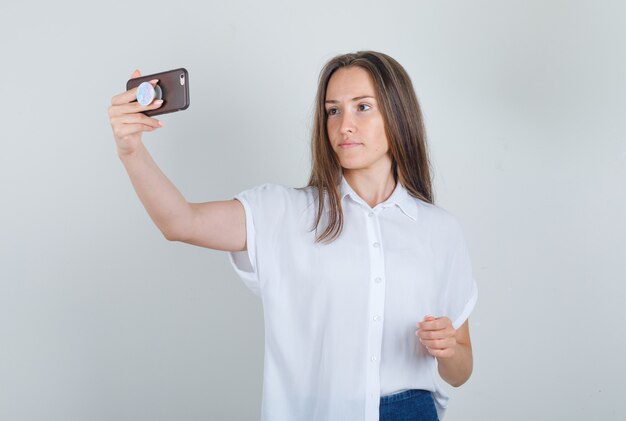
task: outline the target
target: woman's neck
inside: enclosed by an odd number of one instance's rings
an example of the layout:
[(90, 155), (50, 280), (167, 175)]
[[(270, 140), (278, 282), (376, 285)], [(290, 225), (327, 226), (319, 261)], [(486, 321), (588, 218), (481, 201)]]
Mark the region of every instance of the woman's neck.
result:
[(386, 171), (380, 171), (361, 169), (355, 170), (343, 169), (343, 173), (344, 177), (352, 189), (372, 208), (388, 199), (391, 195), (396, 187), (396, 183), (394, 179), (393, 174), (390, 170)]

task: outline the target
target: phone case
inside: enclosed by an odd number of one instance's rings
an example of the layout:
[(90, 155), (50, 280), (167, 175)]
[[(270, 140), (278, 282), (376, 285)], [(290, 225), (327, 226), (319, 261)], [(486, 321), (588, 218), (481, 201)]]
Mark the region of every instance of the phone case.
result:
[(157, 83), (161, 88), (163, 103), (158, 109), (142, 111), (144, 115), (151, 116), (159, 115), (187, 109), (190, 103), (189, 98), (189, 76), (186, 68), (181, 68), (143, 76), (127, 80), (126, 90), (133, 89), (142, 83), (154, 79), (160, 79)]

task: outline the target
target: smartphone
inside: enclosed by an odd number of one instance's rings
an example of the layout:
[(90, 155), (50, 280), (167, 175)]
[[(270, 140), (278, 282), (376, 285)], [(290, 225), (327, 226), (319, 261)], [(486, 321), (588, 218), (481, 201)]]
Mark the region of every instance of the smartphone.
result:
[(142, 111), (144, 115), (151, 116), (159, 115), (184, 110), (188, 108), (190, 103), (189, 98), (189, 76), (185, 67), (130, 79), (127, 81), (126, 90), (132, 89), (138, 86), (142, 83), (154, 79), (159, 79), (157, 83), (161, 87), (163, 104), (158, 109)]

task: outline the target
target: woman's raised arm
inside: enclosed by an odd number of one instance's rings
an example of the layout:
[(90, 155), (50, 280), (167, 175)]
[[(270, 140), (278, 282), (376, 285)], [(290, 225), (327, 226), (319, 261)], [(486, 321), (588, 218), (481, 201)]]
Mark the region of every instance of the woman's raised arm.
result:
[[(134, 101), (137, 87), (113, 97), (109, 112), (109, 117), (116, 142), (118, 156), (124, 165), (139, 198), (153, 221), (168, 240), (178, 241), (218, 250), (229, 251), (240, 251), (246, 249), (246, 232), (244, 208), (238, 200), (217, 201), (202, 203), (189, 203), (159, 168), (141, 141), (142, 131), (150, 131), (160, 127), (158, 120), (147, 116), (141, 112), (160, 107), (160, 103), (154, 103), (144, 107)], [(139, 71), (135, 71), (131, 77), (140, 77)]]

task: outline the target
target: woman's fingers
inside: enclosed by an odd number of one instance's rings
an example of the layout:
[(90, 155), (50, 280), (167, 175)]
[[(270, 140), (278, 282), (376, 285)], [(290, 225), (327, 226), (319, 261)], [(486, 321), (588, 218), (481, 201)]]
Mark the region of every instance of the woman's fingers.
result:
[(155, 127), (150, 126), (143, 124), (138, 123), (136, 124), (125, 124), (119, 125), (114, 127), (114, 133), (116, 137), (122, 139), (126, 136), (145, 131), (151, 131), (155, 129)]
[(141, 113), (135, 113), (131, 114), (124, 114), (111, 117), (110, 121), (114, 134), (118, 139), (122, 139), (127, 136), (146, 131), (152, 131), (162, 126), (161, 121), (149, 117)]
[(111, 105), (120, 105), (132, 102), (136, 99), (136, 94), (138, 87), (136, 87), (119, 94), (118, 94), (113, 97), (111, 101)]
[(142, 112), (159, 108), (163, 103), (163, 101), (157, 100), (146, 106), (143, 106), (137, 102), (123, 103), (119, 105), (112, 105), (109, 109), (109, 115), (112, 117), (127, 114), (141, 113)]
[(122, 124), (140, 124), (156, 128), (161, 127), (160, 121), (156, 119), (152, 118), (140, 113), (135, 114), (124, 114), (117, 116), (111, 117), (111, 124), (115, 125)]
[(450, 332), (443, 330), (439, 331), (418, 331), (416, 332), (416, 336), (418, 336), (422, 339), (426, 339), (430, 340), (435, 339), (441, 339), (448, 338), (453, 336)]
[[(112, 98), (111, 105), (120, 105), (132, 102), (136, 99), (136, 95), (138, 87), (136, 87), (116, 95)], [(153, 87), (158, 83), (158, 79), (149, 80)]]
[(437, 358), (450, 358), (454, 356), (455, 352), (454, 348), (438, 349), (426, 348), (429, 353), (429, 354)]
[(420, 337), (420, 342), (425, 346), (429, 348), (438, 349), (445, 349), (451, 347), (455, 345), (455, 343), (451, 338), (433, 340), (429, 340), (421, 339)]

